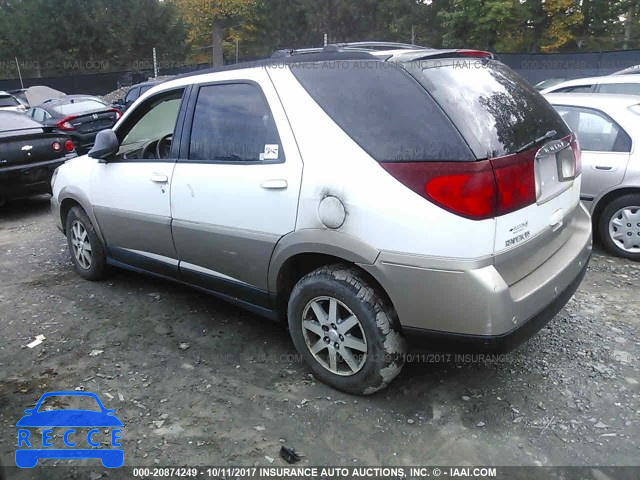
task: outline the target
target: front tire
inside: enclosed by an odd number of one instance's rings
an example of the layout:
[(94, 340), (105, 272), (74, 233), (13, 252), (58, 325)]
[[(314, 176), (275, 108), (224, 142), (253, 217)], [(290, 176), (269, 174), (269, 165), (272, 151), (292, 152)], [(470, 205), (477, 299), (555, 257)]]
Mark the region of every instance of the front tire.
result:
[(599, 233), (601, 241), (607, 250), (614, 255), (636, 261), (640, 261), (640, 194), (628, 194), (614, 200), (607, 205), (602, 212), (599, 219)]
[(108, 273), (108, 268), (105, 250), (102, 243), (96, 233), (94, 226), (85, 212), (81, 207), (77, 206), (71, 209), (66, 220), (66, 228), (67, 240), (72, 259), (76, 270), (79, 275), (88, 280), (95, 281), (104, 279)]
[(358, 395), (369, 395), (383, 389), (399, 374), (404, 363), (406, 344), (400, 332), (394, 309), (384, 297), (372, 287), (358, 270), (341, 265), (320, 268), (303, 277), (294, 288), (289, 299), (288, 320), (291, 337), (296, 348), (317, 378), (336, 389)]

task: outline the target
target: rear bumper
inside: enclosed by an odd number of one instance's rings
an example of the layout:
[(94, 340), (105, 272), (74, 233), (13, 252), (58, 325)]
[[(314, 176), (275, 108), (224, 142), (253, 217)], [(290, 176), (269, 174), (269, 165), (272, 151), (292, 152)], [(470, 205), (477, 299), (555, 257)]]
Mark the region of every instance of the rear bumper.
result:
[(454, 344), (472, 346), (487, 350), (504, 350), (513, 348), (544, 326), (567, 302), (578, 287), (586, 271), (592, 249), (591, 219), (584, 207), (578, 206), (570, 224), (566, 228), (570, 230), (567, 241), (541, 265), (521, 280), (509, 285), (495, 267), (493, 258), (467, 262), (386, 253), (382, 253), (374, 265), (363, 267), (379, 280), (393, 303), (405, 333), (409, 339), (413, 336), (442, 349), (451, 349)]
[(50, 193), (51, 187), (50, 183), (54, 170), (68, 160), (76, 156), (75, 152), (74, 154), (50, 161), (39, 162), (35, 164), (14, 166), (0, 168), (0, 196), (11, 199), (46, 193)]
[(548, 305), (534, 316), (509, 332), (501, 335), (486, 336), (478, 335), (466, 335), (457, 333), (441, 332), (418, 328), (407, 327), (402, 329), (411, 344), (423, 348), (435, 351), (448, 352), (466, 352), (503, 353), (511, 351), (521, 344), (525, 342), (536, 334), (557, 315), (571, 298), (581, 283), (587, 271), (588, 263), (586, 263), (581, 271), (571, 284)]

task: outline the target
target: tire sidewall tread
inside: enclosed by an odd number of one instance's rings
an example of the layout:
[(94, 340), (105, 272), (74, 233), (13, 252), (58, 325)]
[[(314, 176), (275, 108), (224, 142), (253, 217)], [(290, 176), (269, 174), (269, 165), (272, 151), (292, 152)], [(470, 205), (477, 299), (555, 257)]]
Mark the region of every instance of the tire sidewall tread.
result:
[[(358, 270), (342, 265), (333, 265), (315, 270), (301, 279), (292, 291), (289, 302), (288, 317), (290, 333), (295, 346), (317, 378), (339, 390), (358, 395), (367, 395), (372, 394), (384, 388), (399, 374), (404, 362), (406, 344), (401, 334), (395, 312), (385, 299), (368, 284)], [(348, 306), (359, 319), (366, 336), (368, 348), (367, 360), (361, 370), (352, 376), (345, 377), (331, 373), (316, 361), (304, 341), (301, 318), (305, 307), (313, 299), (320, 296), (331, 296)]]
[[(108, 268), (105, 250), (102, 242), (98, 236), (92, 223), (84, 210), (77, 206), (72, 208), (67, 216), (66, 221), (67, 242), (71, 256), (76, 272), (82, 277), (91, 281), (98, 281), (104, 279), (108, 274)], [(92, 256), (91, 267), (87, 269), (82, 268), (78, 263), (73, 252), (71, 241), (71, 229), (74, 221), (79, 220), (83, 225), (88, 234), (92, 250), (91, 252)]]
[(602, 243), (608, 252), (616, 256), (636, 261), (640, 261), (640, 253), (636, 254), (625, 251), (616, 245), (610, 237), (609, 232), (609, 224), (612, 217), (615, 213), (626, 206), (640, 206), (640, 193), (630, 193), (617, 198), (610, 202), (602, 211), (598, 220), (598, 232)]

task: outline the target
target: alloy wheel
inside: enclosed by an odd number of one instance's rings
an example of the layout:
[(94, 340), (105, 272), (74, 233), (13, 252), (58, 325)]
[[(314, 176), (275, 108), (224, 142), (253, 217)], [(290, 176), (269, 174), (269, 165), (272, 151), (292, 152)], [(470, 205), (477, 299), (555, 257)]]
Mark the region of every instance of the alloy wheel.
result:
[(71, 243), (74, 255), (80, 267), (86, 270), (90, 270), (92, 263), (92, 249), (89, 237), (86, 229), (82, 222), (75, 220), (72, 225), (71, 238)]
[(360, 371), (365, 364), (368, 350), (366, 336), (362, 325), (357, 317), (344, 303), (333, 297), (323, 296), (311, 300), (304, 309), (302, 319), (302, 332), (307, 347), (317, 362), (330, 372), (342, 376), (351, 376)]

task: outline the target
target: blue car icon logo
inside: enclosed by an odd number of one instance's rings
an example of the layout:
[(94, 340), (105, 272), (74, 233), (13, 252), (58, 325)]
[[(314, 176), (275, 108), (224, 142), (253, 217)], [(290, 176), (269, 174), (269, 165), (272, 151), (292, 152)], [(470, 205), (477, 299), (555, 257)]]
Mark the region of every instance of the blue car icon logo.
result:
[[(73, 391), (75, 392), (53, 392), (43, 394), (34, 408), (25, 410), (26, 415), (17, 422), (18, 432), (18, 443), (15, 455), (16, 466), (23, 468), (34, 468), (40, 459), (100, 459), (105, 468), (120, 468), (124, 462), (124, 453), (120, 443), (122, 422), (114, 415), (114, 410), (106, 409), (95, 393)], [(55, 404), (61, 400), (54, 397), (83, 397), (78, 400), (91, 403), (95, 410), (56, 408), (43, 411), (39, 411), (44, 401)], [(58, 433), (54, 441), (54, 428)], [(106, 444), (111, 448), (103, 448)], [(37, 429), (43, 429), (41, 434)]]

